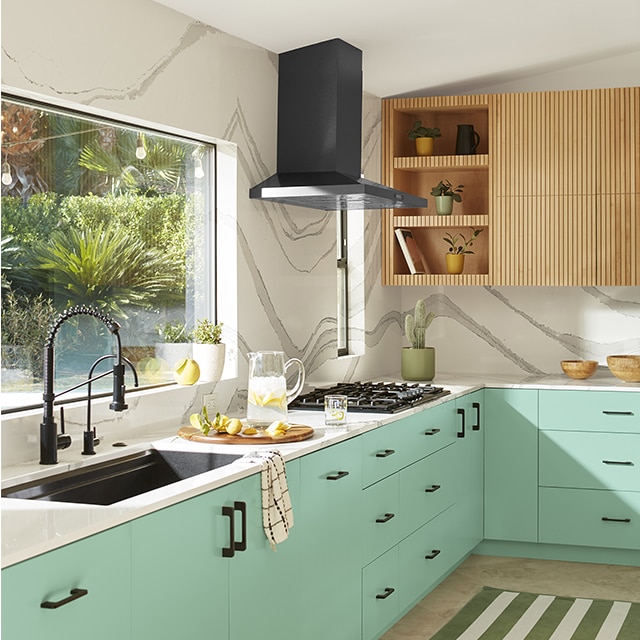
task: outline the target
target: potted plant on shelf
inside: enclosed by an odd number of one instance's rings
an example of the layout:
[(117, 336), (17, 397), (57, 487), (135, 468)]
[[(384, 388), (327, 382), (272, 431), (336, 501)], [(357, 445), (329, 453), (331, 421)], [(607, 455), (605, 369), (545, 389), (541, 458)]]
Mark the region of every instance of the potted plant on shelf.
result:
[(192, 334), (193, 338), (193, 359), (198, 363), (200, 370), (200, 380), (216, 382), (220, 380), (224, 366), (225, 354), (225, 345), (221, 340), (223, 323), (216, 324), (207, 319), (199, 319)]
[(451, 274), (458, 274), (462, 273), (464, 266), (464, 255), (475, 253), (469, 249), (475, 240), (484, 229), (476, 229), (472, 228), (472, 235), (467, 239), (463, 233), (453, 235), (446, 231), (444, 241), (450, 246), (446, 257), (447, 271)]
[(403, 347), (401, 355), (401, 374), (403, 379), (411, 381), (428, 381), (433, 380), (435, 373), (435, 348), (425, 346), (425, 336), (426, 330), (435, 318), (435, 314), (431, 312), (427, 313), (425, 301), (421, 299), (416, 302), (413, 316), (409, 312), (405, 317), (405, 334), (412, 347)]
[(179, 321), (175, 321), (156, 326), (156, 330), (161, 340), (155, 344), (155, 354), (156, 358), (162, 359), (170, 366), (172, 366), (183, 358), (192, 358), (192, 351), (191, 338), (185, 324)]
[(431, 191), (431, 195), (435, 197), (436, 212), (441, 215), (450, 215), (453, 207), (453, 202), (462, 202), (462, 197), (461, 195), (464, 185), (459, 185), (455, 187), (447, 180), (442, 180)]
[(422, 156), (428, 156), (433, 155), (434, 142), (434, 138), (441, 137), (441, 133), (438, 127), (429, 128), (422, 125), (422, 121), (418, 119), (408, 133), (409, 140), (415, 141), (417, 155)]

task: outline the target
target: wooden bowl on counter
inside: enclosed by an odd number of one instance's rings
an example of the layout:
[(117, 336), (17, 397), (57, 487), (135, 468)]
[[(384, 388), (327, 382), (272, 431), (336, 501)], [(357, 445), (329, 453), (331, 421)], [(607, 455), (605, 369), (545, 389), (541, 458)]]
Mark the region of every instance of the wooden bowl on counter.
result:
[(569, 377), (575, 379), (586, 379), (593, 375), (597, 369), (598, 365), (598, 361), (588, 360), (564, 360), (560, 362), (563, 372)]
[(640, 355), (612, 355), (607, 357), (607, 363), (610, 370), (616, 377), (626, 382), (640, 382)]

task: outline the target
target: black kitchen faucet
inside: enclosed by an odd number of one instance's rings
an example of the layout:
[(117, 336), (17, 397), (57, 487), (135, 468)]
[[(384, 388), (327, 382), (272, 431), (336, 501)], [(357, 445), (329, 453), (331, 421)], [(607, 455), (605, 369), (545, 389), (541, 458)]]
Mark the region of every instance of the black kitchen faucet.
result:
[[(125, 389), (124, 377), (125, 369), (121, 350), (121, 340), (119, 335), (120, 325), (114, 320), (93, 307), (81, 305), (72, 307), (57, 316), (50, 328), (44, 347), (44, 365), (43, 420), (40, 426), (40, 464), (57, 464), (57, 450), (69, 447), (71, 443), (70, 435), (64, 433), (64, 423), (62, 419), (62, 433), (58, 434), (57, 427), (53, 414), (55, 398), (68, 392), (77, 389), (111, 373), (113, 377), (113, 399), (109, 406), (111, 410), (121, 412), (129, 407), (124, 401)], [(62, 324), (71, 318), (80, 315), (89, 315), (101, 321), (114, 336), (116, 340), (116, 353), (109, 356), (114, 358), (113, 371), (100, 374), (94, 377), (89, 376), (87, 380), (55, 394), (54, 389), (54, 343), (56, 335)], [(131, 362), (126, 362), (133, 368)]]

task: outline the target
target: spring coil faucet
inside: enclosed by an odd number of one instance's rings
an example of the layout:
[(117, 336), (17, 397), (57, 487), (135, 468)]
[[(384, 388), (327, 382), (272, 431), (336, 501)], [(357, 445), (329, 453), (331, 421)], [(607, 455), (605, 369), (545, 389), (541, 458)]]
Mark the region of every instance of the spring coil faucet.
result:
[(53, 414), (55, 398), (92, 382), (96, 378), (90, 378), (81, 383), (55, 394), (54, 389), (54, 344), (57, 333), (61, 326), (69, 319), (81, 315), (86, 315), (94, 317), (102, 322), (116, 339), (116, 351), (113, 368), (113, 399), (109, 406), (111, 410), (121, 412), (129, 407), (124, 401), (125, 389), (124, 377), (125, 369), (123, 362), (120, 336), (118, 332), (121, 327), (117, 322), (94, 307), (79, 305), (70, 308), (58, 315), (50, 327), (44, 346), (44, 365), (43, 420), (40, 426), (40, 464), (57, 464), (57, 452), (59, 448), (67, 448), (70, 444), (70, 438), (64, 434), (58, 434), (57, 427)]

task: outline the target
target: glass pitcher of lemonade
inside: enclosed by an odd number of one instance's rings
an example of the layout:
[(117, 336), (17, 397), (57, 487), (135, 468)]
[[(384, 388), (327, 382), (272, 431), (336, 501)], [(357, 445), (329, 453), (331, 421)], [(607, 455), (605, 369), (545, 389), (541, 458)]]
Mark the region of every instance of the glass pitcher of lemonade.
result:
[[(254, 426), (267, 426), (276, 420), (287, 421), (287, 404), (298, 396), (303, 386), (305, 378), (305, 371), (303, 363), (298, 358), (292, 358), (286, 361), (283, 352), (275, 351), (248, 352), (249, 364), (247, 410), (247, 421)], [(298, 375), (295, 385), (291, 390), (287, 390), (286, 377), (288, 369), (294, 365), (298, 367)]]

